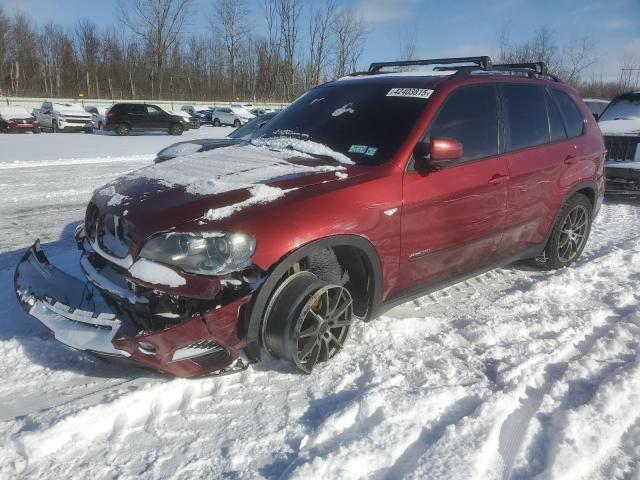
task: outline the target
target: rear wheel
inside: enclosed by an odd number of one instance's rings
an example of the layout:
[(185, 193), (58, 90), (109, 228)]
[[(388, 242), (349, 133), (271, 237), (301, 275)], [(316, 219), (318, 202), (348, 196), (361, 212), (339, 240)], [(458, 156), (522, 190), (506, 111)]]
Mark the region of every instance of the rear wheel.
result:
[(215, 118), (212, 123), (214, 127), (217, 127), (221, 126), (220, 120), (217, 118)]
[(34, 134), (40, 134), (41, 132), (40, 128), (34, 128), (33, 131)]
[(179, 124), (172, 124), (169, 129), (169, 133), (174, 136), (181, 136), (184, 130), (183, 126)]
[(115, 131), (118, 136), (125, 136), (129, 135), (130, 131), (130, 129), (129, 125), (125, 124), (120, 124), (116, 126)]
[(241, 124), (240, 120), (236, 119), (235, 121), (234, 119), (234, 124), (232, 125), (236, 128), (238, 128), (242, 125)]
[(590, 232), (592, 220), (592, 204), (584, 194), (574, 194), (561, 208), (546, 246), (541, 256), (536, 259), (537, 263), (547, 269), (556, 269), (569, 266), (579, 258), (586, 244)]
[(263, 338), (265, 348), (273, 355), (291, 362), (303, 372), (310, 373), (317, 363), (327, 361), (336, 355), (343, 347), (353, 320), (353, 302), (349, 291), (344, 287), (323, 281), (311, 272), (303, 271), (293, 274), (285, 279), (276, 290), (266, 310)]
[(52, 129), (53, 133), (58, 133), (59, 131), (59, 129), (58, 124), (56, 120), (53, 120), (52, 123)]

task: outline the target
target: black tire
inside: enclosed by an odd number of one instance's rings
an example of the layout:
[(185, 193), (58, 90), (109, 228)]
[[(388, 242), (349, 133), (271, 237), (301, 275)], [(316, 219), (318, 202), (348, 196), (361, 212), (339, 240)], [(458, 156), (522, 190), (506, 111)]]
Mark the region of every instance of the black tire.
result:
[(127, 124), (121, 123), (123, 124), (119, 124), (115, 127), (115, 131), (118, 136), (125, 136), (129, 135), (130, 131), (131, 130), (129, 125)]
[(85, 132), (83, 133), (89, 134), (93, 134), (93, 128), (89, 128), (82, 130)]
[(233, 121), (235, 122), (234, 123), (233, 125), (235, 128), (239, 128), (241, 125), (241, 121), (237, 119)]
[(325, 282), (309, 271), (302, 271), (291, 275), (284, 280), (275, 291), (266, 309), (263, 331), (263, 345), (272, 355), (289, 361), (304, 373), (310, 373), (318, 362), (325, 362), (332, 358), (342, 349), (353, 320), (353, 302), (351, 296), (346, 288)]
[(216, 127), (220, 127), (221, 125), (221, 123), (219, 119), (217, 118), (215, 118), (212, 123), (213, 126)]
[(583, 251), (589, 236), (593, 217), (593, 207), (589, 199), (585, 195), (577, 193), (570, 197), (565, 204), (561, 207), (542, 255), (536, 259), (536, 263), (546, 269), (557, 269), (569, 266), (579, 258)]
[(183, 126), (179, 124), (172, 124), (169, 129), (169, 134), (173, 135), (174, 136), (181, 136), (184, 130)]
[(54, 133), (58, 133), (59, 131), (58, 125), (56, 120), (53, 120), (52, 123), (52, 132)]
[(33, 134), (40, 134), (41, 132), (40, 128), (36, 128), (33, 130)]

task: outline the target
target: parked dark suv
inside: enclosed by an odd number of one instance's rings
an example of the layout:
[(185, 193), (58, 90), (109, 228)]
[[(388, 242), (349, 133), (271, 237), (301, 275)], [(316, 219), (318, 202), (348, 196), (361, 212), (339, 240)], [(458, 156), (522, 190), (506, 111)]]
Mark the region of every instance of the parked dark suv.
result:
[[(543, 64), (492, 65), (488, 57), (373, 64), (368, 71), (315, 87), (266, 124), (249, 143), (193, 153), (132, 172), (95, 192), (76, 236), (86, 280), (81, 281), (62, 272), (49, 263), (38, 242), (24, 255), (15, 272), (15, 291), (23, 307), (55, 333), (56, 338), (69, 346), (105, 357), (115, 357), (180, 376), (212, 374), (241, 368), (267, 354), (286, 359), (302, 371), (310, 373), (317, 363), (327, 361), (344, 347), (353, 320), (369, 321), (395, 305), (485, 271), (520, 259), (533, 259), (542, 268), (566, 268), (580, 257), (603, 199), (604, 142), (595, 120), (575, 91), (548, 74)], [(389, 68), (439, 64), (438, 70), (385, 72)]]
[(189, 122), (184, 117), (168, 113), (156, 105), (135, 103), (116, 103), (105, 114), (106, 119), (105, 130), (110, 131), (114, 131), (119, 135), (123, 136), (127, 135), (132, 131), (166, 131), (172, 135), (180, 136), (184, 130), (189, 129)]

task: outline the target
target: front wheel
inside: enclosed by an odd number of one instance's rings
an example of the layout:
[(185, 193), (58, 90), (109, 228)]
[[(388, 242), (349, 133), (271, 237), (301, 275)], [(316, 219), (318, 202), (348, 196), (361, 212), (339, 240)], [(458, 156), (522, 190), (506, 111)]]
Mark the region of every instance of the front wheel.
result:
[(579, 258), (583, 251), (590, 233), (592, 221), (592, 206), (590, 201), (584, 194), (575, 194), (563, 205), (559, 212), (549, 239), (541, 256), (536, 259), (537, 263), (548, 269), (556, 269), (569, 266)]
[(174, 124), (170, 126), (169, 133), (174, 136), (181, 136), (184, 130), (183, 126), (179, 124)]
[(220, 127), (221, 125), (221, 123), (219, 119), (217, 118), (215, 118), (212, 123), (214, 127)]
[(52, 132), (54, 133), (58, 133), (59, 131), (59, 129), (58, 124), (56, 120), (53, 120), (52, 123)]
[(325, 282), (309, 271), (303, 271), (294, 274), (284, 280), (276, 290), (266, 310), (263, 338), (264, 346), (271, 354), (291, 362), (300, 370), (309, 374), (317, 363), (327, 361), (336, 355), (343, 347), (353, 320), (353, 302), (349, 291), (344, 287)]

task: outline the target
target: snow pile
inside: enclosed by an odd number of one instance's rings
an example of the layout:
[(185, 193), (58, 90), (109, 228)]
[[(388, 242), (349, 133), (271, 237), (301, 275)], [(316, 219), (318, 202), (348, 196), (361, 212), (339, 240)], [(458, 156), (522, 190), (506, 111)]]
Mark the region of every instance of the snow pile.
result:
[(640, 118), (635, 118), (633, 119), (602, 120), (597, 123), (601, 131), (604, 136), (640, 136)]
[(172, 269), (161, 264), (142, 258), (136, 260), (129, 269), (130, 274), (135, 278), (144, 282), (156, 285), (165, 285), (171, 287), (177, 287), (186, 284), (186, 280), (175, 271)]
[(334, 151), (327, 146), (310, 140), (305, 140), (289, 137), (272, 137), (270, 138), (258, 138), (251, 141), (252, 145), (283, 150), (284, 151), (291, 150), (311, 155), (317, 155), (332, 158), (337, 161), (344, 164), (353, 164), (354, 162), (347, 156), (339, 152)]

